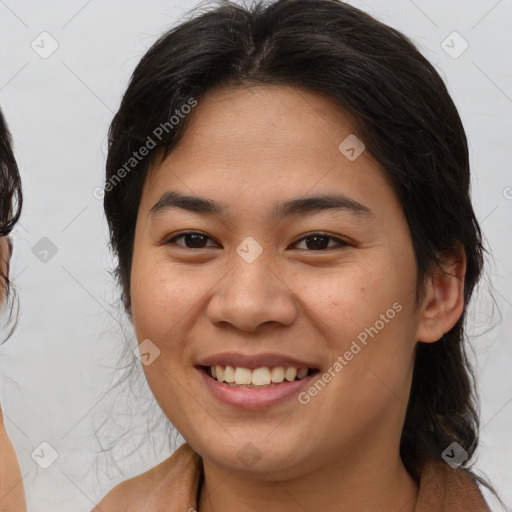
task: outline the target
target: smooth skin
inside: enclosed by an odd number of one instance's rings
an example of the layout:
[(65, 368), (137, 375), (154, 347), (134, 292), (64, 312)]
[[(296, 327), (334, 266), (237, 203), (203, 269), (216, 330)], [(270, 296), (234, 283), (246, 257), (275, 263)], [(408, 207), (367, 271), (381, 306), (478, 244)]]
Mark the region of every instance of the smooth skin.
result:
[[(3, 411), (0, 403), (0, 512), (25, 512), (26, 508), (24, 491), (21, 473), (17, 458), (16, 453), (5, 428)], [(0, 255), (1, 275), (6, 275), (8, 268), (10, 257), (10, 249), (7, 237), (0, 237)], [(0, 287), (0, 308), (5, 301), (5, 290)]]
[[(155, 166), (145, 184), (137, 218), (131, 279), (132, 314), (137, 340), (150, 339), (162, 353), (144, 369), (149, 385), (165, 414), (196, 452), (203, 456), (205, 480), (199, 498), (199, 512), (229, 510), (278, 512), (318, 511), (414, 512), (419, 490), (399, 457), (399, 442), (409, 396), (416, 342), (434, 343), (455, 324), (463, 309), (464, 253), (446, 263), (446, 274), (436, 271), (429, 280), (422, 303), (415, 304), (417, 269), (408, 225), (399, 201), (380, 166), (367, 150), (350, 162), (337, 147), (355, 129), (351, 118), (325, 97), (286, 85), (256, 85), (212, 90), (198, 101), (183, 139), (161, 165)], [(273, 352), (311, 362), (325, 373), (365, 328), (372, 326), (396, 302), (403, 308), (306, 406), (294, 398), (260, 411), (241, 410), (218, 401), (208, 390), (194, 365), (207, 356), (232, 351), (254, 354)], [(277, 221), (269, 214), (278, 201), (335, 193), (343, 194), (369, 208), (371, 215), (345, 210), (293, 215)], [(99, 511), (123, 510), (143, 502), (145, 493), (159, 493), (154, 481), (165, 481), (165, 464), (117, 486), (98, 506)], [(225, 215), (205, 215), (172, 207), (154, 216), (149, 210), (168, 191), (204, 197), (226, 205)], [(264, 250), (252, 264), (241, 258), (235, 249), (250, 235)], [(250, 441), (263, 455), (250, 469), (236, 455)], [(168, 241), (185, 231), (199, 232), (207, 237), (202, 244), (187, 237)], [(324, 248), (316, 250), (309, 237), (317, 233), (329, 235)], [(161, 492), (159, 510), (166, 510), (165, 492)]]

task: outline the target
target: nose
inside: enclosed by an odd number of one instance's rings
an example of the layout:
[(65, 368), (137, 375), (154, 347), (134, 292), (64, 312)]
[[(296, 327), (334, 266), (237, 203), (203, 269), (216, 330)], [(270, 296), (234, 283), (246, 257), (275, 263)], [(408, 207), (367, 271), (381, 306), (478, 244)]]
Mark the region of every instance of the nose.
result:
[(297, 317), (297, 302), (290, 283), (289, 272), (285, 271), (262, 256), (248, 264), (236, 252), (233, 257), (233, 267), (217, 285), (207, 308), (207, 314), (213, 324), (230, 324), (238, 330), (248, 332), (256, 332), (263, 324), (275, 323), (284, 326), (291, 325)]

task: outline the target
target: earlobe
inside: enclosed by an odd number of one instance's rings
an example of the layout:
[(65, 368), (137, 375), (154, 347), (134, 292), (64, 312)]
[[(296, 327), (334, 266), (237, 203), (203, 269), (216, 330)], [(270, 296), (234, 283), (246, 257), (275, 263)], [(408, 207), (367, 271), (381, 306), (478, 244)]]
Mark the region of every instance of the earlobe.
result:
[(464, 250), (461, 245), (456, 253), (444, 260), (443, 269), (435, 268), (428, 282), (424, 298), (420, 310), (420, 316), (416, 339), (421, 342), (431, 343), (438, 340), (453, 327), (460, 317), (464, 308), (464, 281), (466, 269), (466, 259)]

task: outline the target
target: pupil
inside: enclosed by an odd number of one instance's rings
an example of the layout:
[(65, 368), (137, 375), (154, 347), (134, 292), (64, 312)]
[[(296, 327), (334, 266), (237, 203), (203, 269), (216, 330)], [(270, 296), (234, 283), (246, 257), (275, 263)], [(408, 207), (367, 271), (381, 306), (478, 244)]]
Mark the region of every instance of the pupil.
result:
[[(185, 236), (185, 240), (189, 240), (191, 239), (193, 240), (192, 243), (194, 245), (198, 244), (201, 245), (201, 240), (202, 238), (204, 243), (204, 236), (199, 234), (186, 234)], [(185, 244), (188, 246), (191, 244)]]
[[(328, 237), (324, 236), (311, 236), (313, 237), (308, 237), (307, 245), (308, 249), (319, 250), (317, 249), (326, 248), (328, 244), (328, 243), (329, 242), (325, 243), (328, 239)], [(311, 244), (308, 242), (312, 240), (313, 240), (317, 241)], [(320, 242), (318, 242), (319, 239), (324, 241), (324, 243)]]

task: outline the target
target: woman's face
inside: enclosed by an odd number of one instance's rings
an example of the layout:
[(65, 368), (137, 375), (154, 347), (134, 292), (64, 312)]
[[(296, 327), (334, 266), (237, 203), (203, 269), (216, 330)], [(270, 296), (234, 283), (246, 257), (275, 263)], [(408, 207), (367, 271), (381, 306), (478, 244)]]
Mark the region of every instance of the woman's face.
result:
[[(191, 114), (192, 121), (179, 145), (147, 179), (138, 212), (131, 277), (132, 315), (147, 380), (161, 408), (183, 436), (203, 458), (224, 469), (299, 475), (337, 459), (353, 464), (384, 446), (397, 453), (410, 385), (416, 340), (421, 339), (420, 309), (415, 308), (416, 268), (410, 233), (400, 203), (374, 158), (353, 137), (353, 127), (348, 117), (326, 98), (290, 86), (261, 86), (217, 90), (202, 98)], [(211, 378), (209, 366), (234, 367), (236, 381), (262, 383), (247, 390)], [(178, 207), (170, 194), (199, 197), (218, 205), (219, 211)], [(339, 198), (309, 209), (307, 199), (335, 195)], [(314, 373), (294, 382), (294, 370), (314, 369)], [(292, 208), (285, 216), (287, 202), (303, 201), (304, 208)], [(284, 382), (267, 385), (269, 378), (282, 381), (285, 370)], [(227, 379), (233, 379), (233, 371), (227, 368)], [(192, 231), (196, 236), (179, 236)]]

